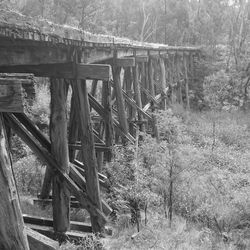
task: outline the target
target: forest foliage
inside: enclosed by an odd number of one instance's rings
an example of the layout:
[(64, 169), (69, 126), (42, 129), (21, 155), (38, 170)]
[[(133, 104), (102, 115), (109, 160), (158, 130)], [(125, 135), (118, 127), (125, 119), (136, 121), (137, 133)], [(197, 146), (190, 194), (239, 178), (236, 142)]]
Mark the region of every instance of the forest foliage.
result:
[(244, 47), (249, 30), (250, 8), (250, 3), (246, 0), (186, 0), (80, 0), (0, 0), (2, 6), (16, 9), (22, 13), (36, 17), (45, 18), (60, 24), (69, 24), (96, 33), (102, 33), (128, 37), (137, 40), (151, 42), (166, 43), (170, 45), (211, 45), (224, 44), (228, 43), (234, 46), (235, 51)]

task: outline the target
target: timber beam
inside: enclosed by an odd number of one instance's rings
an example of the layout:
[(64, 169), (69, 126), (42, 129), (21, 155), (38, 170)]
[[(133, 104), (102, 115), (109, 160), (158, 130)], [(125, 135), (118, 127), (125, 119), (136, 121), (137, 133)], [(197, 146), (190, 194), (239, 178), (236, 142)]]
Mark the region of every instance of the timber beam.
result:
[[(32, 230), (37, 232), (53, 240), (57, 240), (58, 238), (55, 234), (53, 228), (53, 227), (32, 224), (26, 223), (26, 226), (32, 229)], [(75, 243), (79, 242), (84, 240), (86, 236), (81, 232), (69, 231), (65, 233), (70, 242)], [(47, 250), (49, 248), (45, 249)], [(38, 249), (37, 247), (36, 249)]]
[[(110, 152), (108, 151), (113, 150), (109, 147), (107, 147), (104, 143), (104, 145), (100, 143), (95, 143), (95, 150), (98, 152)], [(76, 143), (72, 144), (69, 144), (70, 149), (71, 148), (74, 148), (76, 150), (81, 150), (82, 148), (82, 144), (80, 143)]]
[(33, 249), (40, 250), (55, 250), (59, 249), (59, 245), (58, 242), (51, 239), (37, 232), (26, 226), (25, 230), (27, 234), (29, 245), (30, 249), (33, 250)]
[(24, 112), (24, 107), (23, 100), (21, 83), (19, 79), (12, 79), (0, 78), (0, 112), (15, 112), (20, 113)]
[[(51, 219), (46, 218), (42, 217), (27, 215), (28, 214), (23, 214), (24, 223), (33, 224), (37, 224), (37, 225), (53, 227), (53, 220)], [(74, 221), (70, 221), (70, 230), (85, 232), (91, 233), (92, 231), (92, 230), (91, 226), (85, 223), (78, 222)]]
[(42, 64), (36, 65), (20, 65), (4, 66), (0, 66), (0, 73), (31, 73), (39, 77), (52, 77), (56, 78), (75, 79), (92, 79), (108, 81), (111, 79), (112, 73), (110, 65), (100, 64), (85, 64), (69, 62), (69, 63)]
[(59, 63), (64, 63), (68, 61), (69, 48), (59, 48), (43, 45), (45, 44), (37, 43), (34, 47), (34, 44), (31, 44), (27, 41), (14, 41), (11, 39), (5, 39), (1, 37), (0, 44), (0, 59), (1, 57), (0, 64), (1, 66), (6, 65), (26, 65), (32, 64), (36, 65), (36, 64)]
[(109, 60), (105, 61), (105, 63), (113, 65), (117, 67), (123, 67), (121, 68), (130, 67), (134, 67), (135, 65), (135, 61), (136, 61), (134, 57), (121, 57), (123, 58), (119, 58), (113, 59), (113, 58)]
[[(126, 102), (127, 103), (137, 110), (137, 111), (150, 120), (151, 118), (151, 116), (145, 112), (144, 112), (142, 108), (139, 107), (133, 99), (129, 97), (125, 90), (122, 90), (122, 93), (124, 98)], [(112, 86), (114, 86), (114, 84), (112, 81)]]
[(76, 183), (69, 177), (69, 175), (61, 171), (61, 170), (57, 163), (54, 159), (47, 151), (40, 147), (37, 143), (22, 126), (21, 127), (15, 117), (10, 114), (5, 114), (4, 116), (9, 125), (20, 137), (38, 156), (41, 160), (58, 172), (62, 178), (63, 178), (72, 194), (73, 194), (80, 203), (82, 207), (83, 208), (87, 209), (89, 213), (98, 218), (98, 223), (102, 225), (104, 225), (107, 220), (106, 216), (98, 209), (86, 193), (78, 187)]
[[(46, 150), (49, 153), (51, 149), (51, 144), (50, 142), (42, 133), (32, 122), (25, 114), (17, 113), (13, 114), (21, 123), (34, 137)], [(81, 183), (86, 181), (80, 177), (77, 177), (78, 173), (76, 173), (75, 168), (80, 172), (81, 172), (83, 176), (85, 175), (84, 171), (85, 167), (84, 164), (74, 159), (71, 161), (70, 168), (70, 174), (75, 182), (81, 187)], [(98, 173), (100, 185), (104, 187), (108, 186), (105, 183), (107, 179), (108, 178), (104, 175), (100, 173)], [(101, 142), (97, 145), (104, 146), (104, 142)], [(109, 210), (109, 214), (111, 212), (110, 208)]]
[(136, 63), (147, 63), (149, 61), (149, 57), (147, 56), (135, 56), (135, 59)]
[[(105, 119), (107, 118), (107, 112), (103, 106), (90, 94), (88, 94), (90, 106), (94, 108), (97, 113)], [(121, 127), (119, 122), (114, 118), (112, 116), (112, 119), (114, 126), (119, 132), (122, 136), (132, 143), (136, 142), (135, 141), (135, 138), (129, 133), (128, 132), (126, 133), (122, 127)]]

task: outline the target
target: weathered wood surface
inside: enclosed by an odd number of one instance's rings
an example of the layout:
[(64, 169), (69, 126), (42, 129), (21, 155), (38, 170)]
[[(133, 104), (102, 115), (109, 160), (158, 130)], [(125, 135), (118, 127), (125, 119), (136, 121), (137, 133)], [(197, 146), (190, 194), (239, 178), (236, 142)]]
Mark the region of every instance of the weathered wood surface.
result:
[(31, 73), (39, 77), (52, 77), (57, 78), (76, 79), (74, 78), (81, 79), (89, 79), (106, 80), (110, 80), (112, 73), (110, 65), (100, 64), (86, 64), (64, 63), (52, 63), (48, 64), (28, 65), (18, 65), (0, 66), (0, 73)]
[(135, 58), (133, 57), (125, 57), (121, 58), (117, 58), (115, 62), (114, 61), (112, 58), (106, 61), (105, 62), (112, 65), (112, 64), (117, 67), (123, 67), (121, 68), (131, 67), (135, 66)]
[(51, 150), (51, 144), (49, 140), (39, 129), (30, 119), (26, 114), (22, 113), (14, 113), (14, 115), (31, 134), (35, 137), (38, 142), (50, 152)]
[(35, 231), (28, 227), (25, 228), (26, 233), (27, 233), (30, 250), (58, 250), (59, 248), (59, 243)]
[[(133, 100), (131, 94), (129, 97), (129, 95), (126, 91), (122, 89), (122, 93), (124, 98), (126, 102), (127, 103), (136, 110), (139, 112), (137, 113), (139, 113), (145, 117), (149, 119), (151, 119), (150, 115), (148, 114), (139, 106), (138, 106), (136, 101), (138, 101), (140, 99), (142, 99), (138, 97), (135, 102), (135, 100)], [(136, 88), (137, 92), (136, 91), (135, 95), (140, 95), (140, 88), (139, 90), (137, 86)], [(116, 84), (112, 83), (112, 87), (113, 86)], [(140, 102), (138, 102), (139, 104), (140, 105)], [(138, 79), (137, 82), (138, 84)]]
[[(110, 147), (105, 145), (106, 144), (96, 143), (95, 144), (95, 150), (98, 152), (107, 152), (111, 150), (111, 148)], [(73, 144), (69, 144), (69, 148), (73, 148), (77, 150), (81, 150), (82, 146), (82, 144), (80, 143), (75, 143)]]
[(149, 57), (147, 56), (136, 56), (135, 58), (135, 62), (138, 63), (147, 63), (149, 59)]
[(96, 95), (97, 88), (98, 82), (98, 80), (93, 80), (92, 83), (91, 88), (91, 92), (90, 92), (93, 97), (97, 96)]
[[(69, 129), (68, 136), (69, 144), (74, 144), (79, 138), (79, 121), (76, 107), (75, 94), (76, 93), (72, 93), (70, 110), (69, 125), (68, 124)], [(75, 160), (76, 155), (76, 151), (74, 148), (70, 147), (69, 150), (69, 158), (71, 162)]]
[[(128, 134), (129, 132), (128, 128), (128, 124), (125, 109), (125, 105), (122, 90), (120, 75), (121, 75), (121, 67), (113, 67), (114, 86), (114, 90), (115, 90), (117, 104), (118, 116), (119, 123), (121, 128), (125, 134)], [(114, 61), (116, 60), (115, 58)]]
[(18, 197), (17, 191), (13, 174), (12, 165), (10, 157), (10, 153), (8, 148), (5, 129), (2, 114), (0, 114), (0, 178), (0, 198), (1, 202), (0, 209), (0, 249), (5, 250), (14, 249), (27, 250), (29, 249), (26, 232), (24, 229), (24, 225)]
[[(137, 106), (136, 103), (133, 99), (133, 92), (132, 87), (133, 83), (132, 76), (132, 67), (129, 67), (125, 69), (124, 74), (124, 83), (125, 87), (123, 91), (123, 94), (127, 104), (130, 102), (130, 99), (136, 107)], [(133, 121), (135, 117), (136, 109), (133, 105), (128, 105), (127, 108), (128, 119), (129, 125), (129, 133), (132, 135), (134, 135), (134, 130)]]
[[(54, 232), (53, 227), (37, 225), (27, 223), (26, 226), (37, 232), (38, 232), (43, 235), (51, 239), (56, 240), (57, 240), (57, 237), (55, 233)], [(73, 231), (70, 231), (66, 232), (67, 239), (71, 242), (74, 243), (74, 241), (80, 242), (78, 241), (83, 241), (87, 234), (88, 233), (77, 232)]]
[[(24, 223), (33, 224), (37, 225), (53, 227), (54, 223), (53, 219), (42, 217), (36, 216), (32, 216), (27, 214), (23, 214), (23, 217)], [(91, 233), (92, 231), (92, 229), (90, 225), (89, 224), (75, 221), (70, 221), (70, 229), (74, 231), (78, 231)]]
[[(70, 170), (69, 163), (68, 140), (67, 139), (67, 108), (66, 106), (68, 87), (63, 79), (51, 79), (51, 109), (50, 126), (50, 130), (51, 152), (55, 158), (60, 169), (64, 173), (69, 174)], [(69, 222), (70, 196), (70, 192), (67, 186), (66, 182), (63, 177), (56, 173), (53, 174), (52, 188), (53, 202), (53, 212), (54, 228), (55, 232), (62, 234), (68, 231), (70, 225)]]
[(8, 65), (24, 65), (35, 64), (58, 63), (63, 63), (68, 62), (68, 49), (62, 48), (58, 49), (58, 48), (38, 45), (34, 45), (27, 44), (27, 41), (20, 41), (18, 42), (12, 39), (10, 40), (6, 40), (3, 45), (4, 40), (1, 36), (0, 43), (0, 59), (1, 57), (0, 64), (1, 66)]
[(13, 39), (22, 39), (34, 41), (38, 41), (47, 42), (52, 44), (69, 45), (79, 46), (80, 47), (89, 45), (94, 47), (109, 48), (115, 45), (126, 48), (131, 47), (144, 49), (161, 50), (185, 50), (192, 51), (197, 50), (197, 48), (189, 47), (178, 47), (170, 46), (163, 44), (158, 44), (135, 41), (129, 39), (105, 35), (97, 34), (93, 34), (75, 27), (71, 27), (67, 25), (61, 25), (55, 24), (44, 19), (37, 19), (33, 17), (28, 17), (13, 11), (6, 10), (0, 9), (0, 35), (4, 37), (9, 37)]
[(154, 78), (154, 70), (153, 61), (152, 57), (150, 57), (149, 62), (149, 67), (148, 65), (149, 71), (148, 69), (149, 79), (149, 91), (150, 93), (154, 98), (155, 94)]
[(166, 91), (167, 87), (166, 76), (166, 72), (165, 63), (163, 58), (160, 58), (160, 70), (161, 76), (160, 81), (161, 85), (160, 88), (161, 86), (162, 102), (162, 107), (164, 111), (166, 108)]
[[(94, 142), (93, 131), (91, 122), (90, 117), (90, 108), (89, 104), (87, 88), (85, 79), (81, 81), (77, 80), (72, 83), (73, 91), (76, 97), (76, 106), (79, 113), (80, 128), (81, 132), (80, 131), (82, 146), (83, 163), (86, 165), (85, 172), (86, 170), (86, 190), (88, 196), (99, 210), (102, 211), (102, 207), (100, 195), (100, 192), (98, 176), (96, 155), (95, 151)], [(94, 232), (102, 232), (104, 227), (104, 222), (100, 216), (98, 215), (91, 214), (91, 221), (92, 227)]]
[[(133, 82), (135, 97), (136, 103), (138, 107), (138, 111), (140, 110), (140, 112), (138, 112), (138, 120), (140, 123), (142, 120), (142, 112), (145, 116), (145, 114), (151, 118), (147, 113), (142, 110), (142, 106), (141, 93), (139, 83), (139, 68), (138, 70), (139, 65), (137, 63), (133, 69)], [(144, 130), (144, 126), (142, 125), (141, 124), (140, 128), (143, 132)]]
[[(47, 155), (49, 158), (51, 145), (50, 142), (36, 127), (28, 117), (24, 114), (15, 113), (14, 115), (21, 123), (32, 135), (36, 140), (40, 142), (41, 146), (47, 151)], [(70, 168), (70, 176), (78, 186), (82, 188), (83, 186), (83, 190), (86, 190), (86, 186), (85, 179), (81, 176), (85, 176), (85, 165), (80, 162), (75, 159), (71, 161)], [(53, 175), (50, 175), (48, 180), (49, 184), (45, 188), (47, 188), (44, 195), (43, 192), (43, 188), (40, 195), (41, 198), (46, 199), (44, 198), (49, 198), (50, 189), (50, 183)], [(106, 182), (108, 178), (104, 175), (100, 173), (98, 173), (98, 174), (100, 185), (106, 188), (107, 186)], [(112, 209), (103, 201), (102, 200), (104, 214), (108, 216), (112, 211)], [(50, 162), (45, 159), (47, 165)], [(79, 148), (80, 150), (81, 148), (81, 144)], [(78, 171), (75, 170), (76, 167)], [(52, 171), (53, 174), (53, 168), (51, 171)], [(103, 145), (105, 145), (104, 142)], [(50, 160), (53, 161), (53, 159)]]
[[(90, 104), (100, 116), (104, 117), (105, 120), (107, 115), (108, 115), (106, 110), (105, 109), (94, 97), (89, 94), (88, 96), (89, 98), (89, 102)], [(118, 130), (121, 135), (129, 141), (133, 143), (135, 140), (129, 133), (125, 133), (123, 129), (117, 120), (113, 117), (112, 119), (114, 127), (115, 128)]]
[(39, 145), (36, 141), (28, 132), (23, 126), (20, 126), (20, 124), (16, 118), (13, 115), (9, 114), (5, 114), (4, 116), (9, 125), (13, 130), (31, 149), (44, 163), (52, 168), (57, 171), (62, 176), (64, 180), (66, 180), (67, 185), (71, 192), (76, 198), (80, 203), (82, 208), (86, 208), (89, 212), (91, 214), (99, 218), (100, 223), (104, 224), (107, 220), (106, 216), (98, 209), (92, 201), (74, 182), (67, 174), (62, 171), (61, 170), (57, 163), (51, 154)]
[(111, 151), (105, 152), (104, 154), (107, 161), (111, 161), (112, 155), (112, 149), (114, 142), (114, 128), (112, 120), (112, 114), (111, 95), (111, 85), (110, 81), (106, 82), (104, 80), (102, 87), (102, 104), (107, 113), (105, 121), (105, 138), (106, 146), (111, 148)]
[(19, 79), (10, 79), (0, 78), (0, 112), (23, 112), (24, 110), (23, 100), (21, 83)]

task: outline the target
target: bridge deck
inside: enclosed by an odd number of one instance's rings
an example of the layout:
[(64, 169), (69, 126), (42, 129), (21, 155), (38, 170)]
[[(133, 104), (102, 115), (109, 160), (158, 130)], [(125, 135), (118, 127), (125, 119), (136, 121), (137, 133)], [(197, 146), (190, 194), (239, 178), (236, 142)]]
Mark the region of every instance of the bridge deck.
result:
[[(195, 52), (201, 48), (197, 47), (178, 47), (161, 44), (134, 41), (126, 38), (117, 37), (108, 35), (94, 34), (71, 26), (55, 24), (47, 20), (28, 17), (16, 12), (0, 9), (0, 46), (28, 46), (56, 46), (58, 50), (62, 50), (66, 48), (70, 49), (71, 47), (84, 49), (84, 62), (91, 63), (108, 59), (113, 57), (115, 49), (117, 51), (118, 57), (128, 56), (132, 56), (136, 53), (138, 55), (159, 54), (161, 53), (182, 51), (189, 52)], [(63, 56), (60, 61), (64, 61), (66, 60)]]

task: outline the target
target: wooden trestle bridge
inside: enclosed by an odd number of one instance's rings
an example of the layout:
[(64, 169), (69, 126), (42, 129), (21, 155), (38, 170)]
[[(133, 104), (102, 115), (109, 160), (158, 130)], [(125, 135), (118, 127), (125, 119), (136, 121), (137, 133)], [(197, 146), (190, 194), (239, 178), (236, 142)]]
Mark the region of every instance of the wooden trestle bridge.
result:
[[(135, 132), (137, 128), (143, 131), (154, 125), (154, 119), (152, 113), (156, 107), (164, 109), (169, 102), (178, 102), (189, 108), (189, 88), (194, 82), (196, 78), (196, 62), (200, 52), (199, 48), (183, 47), (174, 47), (158, 44), (142, 43), (116, 37), (93, 34), (67, 26), (60, 26), (44, 20), (35, 20), (10, 11), (0, 10), (0, 73), (26, 73), (33, 74), (37, 77), (50, 77), (51, 93), (51, 106), (50, 135), (49, 139), (40, 131), (24, 113), (21, 85), (23, 80), (14, 77), (0, 78), (0, 162), (0, 249), (29, 249), (27, 238), (31, 239), (36, 238), (28, 229), (24, 230), (24, 224), (14, 179), (8, 141), (11, 130), (20, 137), (47, 166), (40, 197), (45, 200), (49, 199), (52, 187), (53, 221), (54, 231), (59, 235), (63, 235), (70, 230), (70, 223), (69, 212), (71, 195), (80, 206), (90, 212), (92, 232), (103, 232), (107, 218), (113, 210), (101, 198), (100, 190), (105, 186), (105, 176), (101, 174), (103, 162), (112, 160), (112, 146), (117, 143), (135, 142)], [(70, 92), (71, 97), (70, 114), (68, 119), (66, 102)], [(75, 155), (81, 151), (81, 162)], [(87, 86), (90, 82), (92, 87), (89, 92)]]

